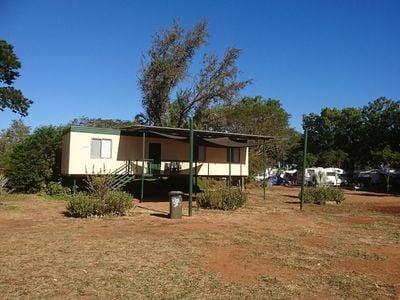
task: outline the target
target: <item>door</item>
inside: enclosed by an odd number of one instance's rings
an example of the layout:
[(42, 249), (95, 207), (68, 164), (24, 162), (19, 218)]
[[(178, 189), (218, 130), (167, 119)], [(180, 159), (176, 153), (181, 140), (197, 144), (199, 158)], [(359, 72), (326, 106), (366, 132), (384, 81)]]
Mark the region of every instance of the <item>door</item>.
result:
[(161, 144), (159, 143), (149, 143), (149, 158), (152, 159), (152, 164), (151, 168), (152, 174), (160, 174), (161, 166)]

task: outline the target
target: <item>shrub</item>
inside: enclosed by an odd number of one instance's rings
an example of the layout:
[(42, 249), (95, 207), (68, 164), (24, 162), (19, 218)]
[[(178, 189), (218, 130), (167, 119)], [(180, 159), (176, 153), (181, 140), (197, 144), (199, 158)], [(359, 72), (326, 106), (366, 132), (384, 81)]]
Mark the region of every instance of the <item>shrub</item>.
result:
[(230, 210), (234, 210), (244, 205), (247, 199), (245, 194), (238, 189), (233, 186), (230, 190), (225, 186), (223, 182), (217, 181), (211, 181), (209, 182), (204, 182), (202, 188), (203, 192), (198, 199), (196, 199), (198, 207), (212, 209)]
[(90, 195), (99, 199), (99, 200), (104, 202), (107, 194), (111, 191), (112, 177), (113, 176), (107, 175), (88, 175), (85, 181), (86, 186), (88, 191)]
[(106, 195), (105, 202), (105, 214), (119, 215), (123, 215), (125, 214), (127, 210), (131, 209), (133, 207), (133, 203), (132, 199), (130, 195), (124, 192), (118, 191), (111, 191)]
[(9, 186), (19, 192), (35, 193), (40, 191), (44, 185), (51, 181), (57, 181), (61, 175), (61, 150), (63, 127), (46, 126), (37, 128), (32, 135), (25, 138), (20, 142), (14, 145), (8, 153), (5, 160), (6, 168), (6, 175), (9, 179)]
[(45, 186), (44, 191), (47, 195), (54, 196), (65, 195), (69, 193), (70, 192), (69, 188), (64, 187), (61, 183), (62, 182), (52, 182), (54, 181), (50, 182)]
[(112, 177), (108, 175), (92, 175), (87, 177), (86, 182), (88, 194), (78, 193), (77, 195), (67, 202), (66, 207), (69, 214), (75, 217), (81, 217), (111, 215), (123, 215), (134, 206), (130, 195), (124, 192), (118, 191), (112, 191), (111, 188)]
[[(327, 201), (333, 201), (337, 203), (338, 204), (344, 201), (345, 197), (343, 191), (332, 187), (309, 187), (311, 188), (306, 188), (304, 192), (304, 202), (307, 203), (322, 204), (326, 204)], [(299, 200), (301, 196), (299, 193)]]
[(126, 193), (118, 191), (109, 191), (105, 196), (104, 201), (91, 195), (83, 193), (78, 193), (73, 197), (67, 201), (66, 206), (67, 211), (71, 216), (84, 218), (92, 216), (117, 215), (125, 215), (127, 211), (133, 207), (133, 203), (131, 197)]
[(66, 203), (66, 208), (69, 214), (74, 217), (79, 217), (84, 218), (95, 215), (101, 215), (101, 213), (104, 209), (103, 205), (101, 205), (99, 201), (95, 198), (83, 193), (78, 193)]
[(201, 177), (199, 178), (197, 183), (199, 188), (204, 191), (208, 189), (217, 189), (226, 187), (226, 182), (221, 180), (210, 179), (206, 179)]

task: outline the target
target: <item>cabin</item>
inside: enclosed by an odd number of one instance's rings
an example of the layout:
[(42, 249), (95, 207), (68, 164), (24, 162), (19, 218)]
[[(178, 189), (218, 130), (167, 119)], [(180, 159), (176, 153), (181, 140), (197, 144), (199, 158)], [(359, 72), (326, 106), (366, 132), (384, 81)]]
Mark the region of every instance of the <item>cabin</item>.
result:
[(249, 173), (249, 147), (261, 142), (264, 143), (273, 137), (266, 136), (232, 133), (197, 130), (193, 130), (192, 144), (190, 142), (190, 129), (136, 125), (130, 127), (118, 129), (77, 126), (72, 126), (64, 133), (62, 141), (62, 162), (61, 171), (64, 176), (73, 177), (86, 176), (90, 174), (113, 174), (124, 178), (119, 185), (122, 186), (135, 178), (140, 178), (178, 176), (188, 176), (190, 164), (190, 144), (193, 145), (192, 168), (194, 176), (215, 177), (233, 177), (242, 181)]

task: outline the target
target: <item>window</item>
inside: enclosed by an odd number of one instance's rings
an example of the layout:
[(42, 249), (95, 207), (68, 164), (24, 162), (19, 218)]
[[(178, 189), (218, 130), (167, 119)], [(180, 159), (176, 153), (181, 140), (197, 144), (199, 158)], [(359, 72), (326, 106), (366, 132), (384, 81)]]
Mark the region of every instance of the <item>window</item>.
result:
[(112, 148), (112, 141), (109, 139), (92, 139), (91, 144), (91, 158), (111, 158)]
[(205, 162), (206, 160), (206, 147), (204, 146), (199, 146), (194, 149), (194, 160), (200, 162)]
[(229, 158), (231, 154), (231, 163), (240, 163), (240, 148), (228, 148), (227, 151), (227, 162), (229, 162)]

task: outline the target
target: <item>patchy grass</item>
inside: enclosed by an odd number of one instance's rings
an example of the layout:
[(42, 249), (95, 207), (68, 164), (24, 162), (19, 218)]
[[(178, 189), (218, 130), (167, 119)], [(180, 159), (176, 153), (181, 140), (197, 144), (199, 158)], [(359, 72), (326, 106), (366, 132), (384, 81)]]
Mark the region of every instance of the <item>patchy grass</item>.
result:
[(0, 295), (5, 299), (57, 298), (68, 299), (84, 298), (159, 299), (384, 299), (400, 298), (400, 246), (399, 242), (400, 222), (399, 215), (373, 209), (374, 205), (394, 207), (398, 200), (388, 197), (375, 199), (373, 195), (363, 197), (347, 193), (345, 204), (338, 206), (323, 206), (307, 205), (301, 213), (293, 200), (299, 191), (294, 188), (272, 187), (265, 202), (262, 198), (262, 190), (258, 188), (250, 189), (248, 205), (234, 212), (219, 212), (197, 209), (192, 217), (174, 221), (164, 217), (168, 212), (168, 202), (141, 203), (126, 216), (84, 219), (73, 219), (64, 217), (64, 202), (59, 200), (49, 201), (34, 195), (7, 195), (0, 199)]
[(18, 208), (18, 206), (13, 204), (6, 203), (0, 202), (0, 211), (10, 211), (17, 210)]
[(340, 254), (343, 256), (345, 256), (359, 258), (367, 260), (375, 260), (380, 261), (384, 260), (384, 256), (374, 253), (370, 253), (364, 250), (358, 249), (351, 249), (349, 250), (345, 250)]

